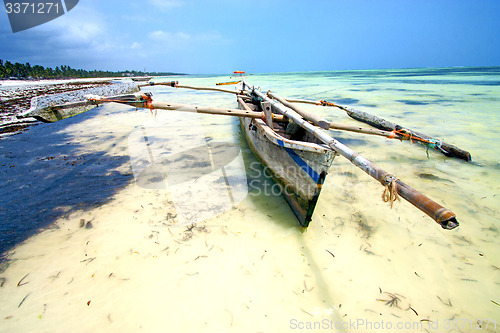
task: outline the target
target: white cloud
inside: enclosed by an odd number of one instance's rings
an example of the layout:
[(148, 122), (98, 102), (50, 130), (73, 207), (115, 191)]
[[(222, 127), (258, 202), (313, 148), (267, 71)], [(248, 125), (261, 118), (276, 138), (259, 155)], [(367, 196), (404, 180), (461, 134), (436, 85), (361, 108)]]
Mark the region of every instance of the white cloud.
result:
[(183, 2), (176, 0), (148, 0), (148, 3), (151, 4), (151, 5), (163, 10), (169, 10), (183, 6)]
[(161, 31), (163, 30), (159, 30), (149, 33), (149, 37), (153, 40), (167, 42), (173, 42), (186, 41), (190, 39), (191, 37), (190, 35), (182, 32), (176, 32), (176, 33)]
[(142, 45), (139, 43), (135, 42), (134, 41), (130, 47), (132, 49), (138, 49), (142, 48)]
[(102, 47), (105, 46), (106, 35), (109, 30), (107, 26), (106, 21), (100, 14), (83, 6), (77, 11), (72, 11), (67, 14), (62, 16), (46, 25), (46, 29), (50, 31), (54, 40), (67, 46), (77, 46), (84, 47), (89, 45)]

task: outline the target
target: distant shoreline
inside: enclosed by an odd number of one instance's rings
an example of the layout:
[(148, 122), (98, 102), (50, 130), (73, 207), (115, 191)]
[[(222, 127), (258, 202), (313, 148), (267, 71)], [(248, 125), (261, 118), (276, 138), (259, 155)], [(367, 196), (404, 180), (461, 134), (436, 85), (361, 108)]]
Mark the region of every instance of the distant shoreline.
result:
[(154, 78), (166, 76), (186, 76), (190, 74), (178, 74), (164, 75), (157, 75), (153, 76), (149, 75), (145, 76), (136, 76), (124, 77), (120, 76), (112, 77), (99, 77), (77, 78), (73, 77), (55, 78), (39, 78), (35, 79), (21, 78), (0, 78), (0, 88), (12, 86), (16, 85), (29, 84), (61, 84), (67, 82), (98, 82), (118, 80), (132, 80), (145, 77), (150, 77)]
[[(162, 76), (133, 76), (129, 77), (113, 77), (91, 78), (72, 78), (72, 77), (57, 79), (32, 79), (28, 80), (20, 79), (0, 79), (0, 138), (7, 135), (16, 134), (39, 121), (25, 119), (21, 120), (16, 118), (16, 115), (26, 112), (30, 108), (32, 98), (38, 96), (55, 94), (83, 89), (93, 88), (98, 86), (111, 84), (122, 81), (125, 82), (130, 82), (135, 79), (148, 78), (154, 79)], [(170, 76), (184, 76), (189, 74), (173, 74)], [(139, 79), (136, 83), (140, 83)]]

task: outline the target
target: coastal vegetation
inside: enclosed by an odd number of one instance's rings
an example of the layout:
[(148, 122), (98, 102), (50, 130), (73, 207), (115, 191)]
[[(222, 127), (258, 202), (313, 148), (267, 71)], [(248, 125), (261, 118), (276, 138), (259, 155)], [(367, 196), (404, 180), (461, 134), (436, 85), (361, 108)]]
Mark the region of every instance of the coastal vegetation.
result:
[(57, 66), (54, 68), (37, 65), (32, 65), (29, 63), (23, 64), (16, 62), (14, 63), (0, 59), (0, 79), (51, 79), (74, 78), (91, 78), (114, 77), (154, 76), (174, 75), (179, 73), (161, 72), (150, 72), (130, 70), (116, 72), (95, 70), (90, 71), (82, 69), (75, 69), (65, 65)]

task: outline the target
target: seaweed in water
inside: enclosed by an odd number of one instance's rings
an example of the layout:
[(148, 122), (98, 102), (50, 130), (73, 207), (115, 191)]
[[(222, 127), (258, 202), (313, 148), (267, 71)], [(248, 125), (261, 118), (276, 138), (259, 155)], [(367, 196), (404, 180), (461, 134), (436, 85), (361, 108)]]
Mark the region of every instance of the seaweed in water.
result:
[(368, 221), (361, 212), (358, 211), (351, 216), (351, 220), (356, 223), (357, 223), (358, 227), (358, 230), (363, 233), (362, 238), (370, 239), (373, 235), (375, 233), (376, 229), (373, 225), (370, 225)]
[(421, 173), (418, 176), (420, 177), (418, 178), (425, 179), (434, 181), (438, 181), (447, 182), (453, 183), (453, 181), (447, 179), (441, 178), (432, 174), (428, 173)]
[(397, 100), (397, 102), (403, 103), (407, 105), (426, 105), (430, 104), (428, 102), (424, 102), (411, 100)]
[(376, 299), (379, 301), (385, 302), (385, 305), (389, 305), (389, 307), (395, 307), (400, 308), (399, 303), (402, 300), (398, 297), (400, 296), (403, 297), (400, 295), (386, 292), (388, 293), (386, 293), (389, 297), (389, 299), (388, 300), (382, 299)]
[(336, 99), (335, 102), (339, 104), (355, 104), (359, 102), (359, 100), (358, 99), (348, 98), (339, 98), (341, 99)]
[[(394, 307), (405, 311), (412, 310), (415, 314), (417, 316), (419, 315), (417, 311), (413, 308), (412, 307), (406, 299), (407, 298), (399, 294), (387, 292), (383, 292), (387, 297), (383, 299), (376, 299), (379, 301), (383, 302), (390, 307)], [(381, 291), (380, 287), (379, 290)]]

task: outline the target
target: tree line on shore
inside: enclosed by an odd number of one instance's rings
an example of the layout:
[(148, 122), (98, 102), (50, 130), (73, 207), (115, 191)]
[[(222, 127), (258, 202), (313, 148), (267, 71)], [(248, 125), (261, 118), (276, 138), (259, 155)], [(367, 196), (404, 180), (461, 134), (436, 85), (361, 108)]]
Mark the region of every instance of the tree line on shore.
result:
[(91, 71), (80, 69), (74, 69), (69, 66), (62, 65), (58, 66), (54, 69), (38, 65), (30, 65), (30, 63), (22, 64), (17, 62), (13, 63), (0, 59), (0, 78), (5, 79), (50, 79), (73, 78), (91, 78), (114, 77), (154, 76), (158, 76), (173, 75), (178, 73), (162, 72), (146, 72), (130, 70), (116, 72), (110, 71), (101, 71), (95, 70)]

